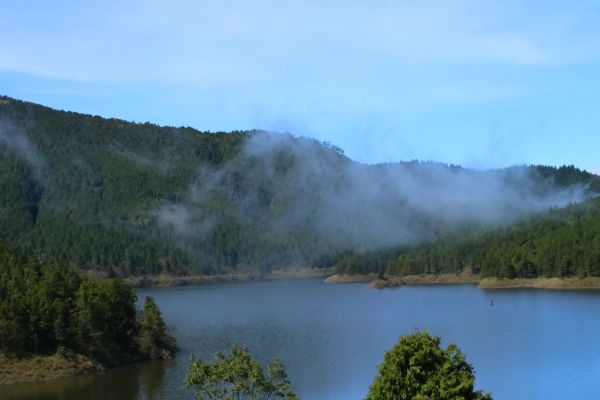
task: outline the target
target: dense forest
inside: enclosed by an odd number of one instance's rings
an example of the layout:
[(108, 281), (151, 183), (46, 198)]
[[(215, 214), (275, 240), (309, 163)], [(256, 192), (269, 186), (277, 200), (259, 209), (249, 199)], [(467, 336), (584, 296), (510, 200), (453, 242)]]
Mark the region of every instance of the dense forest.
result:
[(136, 311), (136, 295), (134, 290), (120, 279), (99, 280), (90, 278), (82, 279), (79, 274), (64, 266), (42, 264), (0, 243), (0, 353), (12, 357), (25, 357), (30, 355), (58, 353), (65, 356), (78, 353), (109, 366), (142, 359), (165, 358), (175, 349), (174, 340), (169, 336), (157, 306), (151, 298), (147, 299), (142, 311)]
[[(155, 274), (221, 273), (236, 270), (269, 270), (301, 265), (322, 267), (336, 265), (342, 270), (388, 270), (388, 263), (372, 267), (370, 259), (363, 266), (347, 261), (382, 248), (409, 248), (458, 232), (471, 232), (495, 226), (505, 227), (527, 215), (587, 199), (600, 191), (600, 177), (573, 167), (520, 166), (497, 170), (477, 171), (450, 165), (417, 161), (372, 165), (354, 162), (333, 145), (286, 134), (271, 134), (259, 131), (235, 132), (201, 132), (188, 127), (164, 127), (148, 123), (140, 124), (53, 109), (0, 96), (0, 240), (45, 263), (59, 263), (77, 269), (101, 270), (108, 276)], [(403, 273), (412, 260), (389, 264), (390, 272)], [(450, 267), (427, 263), (427, 271), (445, 270)]]
[(415, 247), (399, 247), (376, 251), (347, 254), (338, 261), (336, 267), (338, 273), (377, 273), (381, 275), (400, 276), (418, 274), (458, 273), (468, 266), (483, 277), (523, 278), (543, 277), (600, 276), (600, 198), (595, 198), (582, 203), (529, 216), (514, 224), (501, 229), (485, 229), (468, 232), (457, 232), (446, 235), (432, 242), (421, 244)]

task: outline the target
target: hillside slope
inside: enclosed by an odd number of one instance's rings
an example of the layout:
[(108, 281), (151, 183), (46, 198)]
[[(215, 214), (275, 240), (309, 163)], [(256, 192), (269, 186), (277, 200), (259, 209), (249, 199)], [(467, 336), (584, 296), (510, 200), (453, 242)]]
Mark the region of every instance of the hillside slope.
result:
[(82, 269), (96, 269), (119, 275), (213, 273), (244, 269), (264, 271), (298, 265), (330, 266), (350, 251), (362, 252), (395, 245), (413, 246), (455, 230), (469, 231), (484, 226), (505, 226), (531, 213), (580, 201), (600, 190), (599, 177), (573, 167), (514, 167), (500, 170), (476, 171), (439, 163), (405, 162), (367, 166), (350, 160), (337, 147), (311, 139), (257, 131), (218, 133), (201, 132), (190, 128), (163, 127), (148, 123), (138, 124), (53, 109), (1, 96), (0, 105), (0, 239), (44, 261), (67, 263)]
[(434, 241), (414, 247), (401, 247), (356, 254), (349, 254), (339, 260), (336, 266), (336, 273), (374, 273), (397, 277), (420, 274), (432, 274), (459, 273), (467, 267), (484, 277), (512, 278), (600, 276), (600, 198), (594, 198), (583, 203), (530, 216), (519, 222), (508, 227), (470, 232), (454, 233)]

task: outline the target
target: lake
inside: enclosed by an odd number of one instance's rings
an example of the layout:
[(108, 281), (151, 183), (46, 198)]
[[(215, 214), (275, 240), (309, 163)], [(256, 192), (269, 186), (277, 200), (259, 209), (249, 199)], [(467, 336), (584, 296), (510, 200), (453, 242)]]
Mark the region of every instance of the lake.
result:
[(181, 348), (176, 360), (139, 363), (88, 376), (68, 378), (45, 383), (0, 387), (0, 399), (78, 399), (193, 399), (193, 393), (182, 386), (191, 354), (210, 358), (216, 351), (225, 351), (235, 344), (246, 345), (261, 363), (276, 357), (281, 358), (297, 392), (303, 400), (363, 399), (385, 352), (395, 344), (400, 336), (422, 329), (442, 338), (443, 344), (456, 343), (476, 370), (476, 387), (492, 392), (495, 400), (600, 398), (600, 292), (560, 292), (536, 290), (483, 291), (472, 285), (412, 286), (383, 290), (368, 290), (365, 284), (326, 284), (319, 280), (294, 280), (138, 290), (140, 303), (148, 295), (153, 296), (159, 305)]

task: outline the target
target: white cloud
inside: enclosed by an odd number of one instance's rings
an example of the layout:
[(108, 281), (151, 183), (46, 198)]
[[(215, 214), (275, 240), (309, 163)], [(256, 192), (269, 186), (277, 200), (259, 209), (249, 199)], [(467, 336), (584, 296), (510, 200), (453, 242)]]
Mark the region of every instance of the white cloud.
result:
[[(6, 84), (6, 94), (55, 106), (123, 118), (219, 130), (263, 128), (312, 136), (341, 145), (351, 157), (366, 161), (423, 158), (487, 166), (521, 161), (593, 163), (593, 154), (583, 161), (578, 143), (563, 136), (566, 131), (577, 137), (594, 138), (593, 127), (597, 125), (598, 64), (600, 59), (600, 9), (598, 1), (519, 1), (513, 0), (391, 1), (353, 2), (338, 0), (316, 1), (283, 1), (95, 0), (81, 2), (24, 0), (0, 5), (0, 69), (23, 73), (4, 75), (22, 77)], [(488, 146), (487, 136), (493, 136), (498, 121), (502, 121), (499, 137), (515, 138), (519, 144), (517, 149)], [(540, 137), (539, 143), (522, 149), (522, 136)], [(562, 139), (547, 145), (550, 133)]]
[[(598, 30), (590, 22), (599, 11), (583, 3), (567, 3), (560, 7), (539, 9), (539, 3), (530, 2), (527, 7), (514, 2), (476, 1), (369, 2), (353, 4), (345, 1), (316, 2), (304, 1), (202, 1), (174, 0), (170, 2), (132, 0), (123, 2), (101, 2), (59, 7), (56, 13), (49, 5), (22, 9), (33, 16), (2, 21), (0, 33), (5, 40), (0, 41), (0, 68), (53, 77), (90, 81), (125, 82), (177, 82), (204, 85), (248, 83), (305, 76), (314, 79), (335, 78), (338, 73), (375, 74), (380, 66), (411, 68), (429, 65), (496, 63), (502, 65), (529, 66), (547, 66), (578, 62), (598, 56)], [(582, 22), (590, 29), (582, 32)]]

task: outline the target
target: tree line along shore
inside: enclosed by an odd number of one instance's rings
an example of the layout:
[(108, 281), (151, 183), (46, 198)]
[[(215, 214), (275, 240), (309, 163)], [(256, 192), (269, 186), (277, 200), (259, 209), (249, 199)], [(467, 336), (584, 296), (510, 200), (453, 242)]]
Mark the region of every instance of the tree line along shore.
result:
[(176, 348), (175, 340), (168, 333), (159, 308), (151, 297), (146, 297), (141, 310), (136, 307), (136, 294), (134, 289), (119, 278), (105, 280), (81, 277), (78, 273), (67, 267), (42, 263), (0, 244), (0, 385), (42, 380), (97, 370), (143, 360), (172, 358)]
[(372, 276), (402, 283), (479, 283), (482, 288), (535, 287), (557, 289), (590, 289), (599, 287), (598, 280), (600, 276), (600, 198), (595, 197), (584, 202), (573, 204), (565, 208), (539, 212), (528, 216), (516, 223), (505, 227), (492, 227), (448, 233), (430, 241), (413, 246), (400, 246), (371, 251), (349, 253), (341, 257), (335, 264), (335, 275)]
[(409, 275), (401, 277), (391, 277), (381, 278), (376, 275), (370, 274), (335, 274), (327, 278), (325, 282), (332, 283), (355, 283), (362, 282), (369, 283), (369, 288), (378, 289), (393, 288), (408, 285), (442, 285), (465, 284), (477, 284), (479, 288), (487, 290), (500, 289), (537, 289), (560, 290), (600, 290), (600, 277), (575, 277), (559, 278), (555, 277), (543, 278), (496, 278), (492, 277), (484, 278), (468, 273), (470, 274), (413, 275)]

